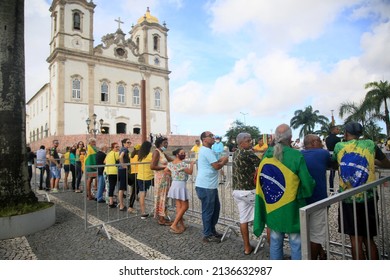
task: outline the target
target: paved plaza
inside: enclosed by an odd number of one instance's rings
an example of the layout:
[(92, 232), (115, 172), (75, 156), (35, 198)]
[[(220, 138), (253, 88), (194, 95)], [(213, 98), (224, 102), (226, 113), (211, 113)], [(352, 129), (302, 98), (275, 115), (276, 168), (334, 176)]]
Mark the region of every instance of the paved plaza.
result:
[[(56, 221), (54, 225), (47, 229), (27, 236), (5, 240), (0, 240), (0, 260), (158, 260), (162, 259), (183, 260), (253, 260), (268, 259), (268, 247), (262, 248), (256, 253), (246, 256), (243, 252), (243, 244), (240, 236), (233, 234), (221, 243), (204, 243), (202, 240), (201, 225), (189, 218), (186, 221), (189, 227), (183, 234), (174, 234), (169, 231), (169, 227), (159, 225), (153, 217), (143, 220), (137, 215), (121, 212), (116, 209), (108, 210), (105, 204), (98, 204), (93, 201), (87, 201), (87, 207), (100, 207), (105, 211), (111, 211), (113, 215), (129, 215), (128, 218), (108, 224), (106, 228), (112, 239), (109, 239), (104, 230), (99, 227), (90, 227), (85, 230), (83, 194), (71, 192), (61, 192), (49, 195), (50, 200), (56, 204)], [(88, 221), (99, 224), (99, 218), (89, 215)], [(256, 246), (257, 240), (253, 240), (253, 245)]]

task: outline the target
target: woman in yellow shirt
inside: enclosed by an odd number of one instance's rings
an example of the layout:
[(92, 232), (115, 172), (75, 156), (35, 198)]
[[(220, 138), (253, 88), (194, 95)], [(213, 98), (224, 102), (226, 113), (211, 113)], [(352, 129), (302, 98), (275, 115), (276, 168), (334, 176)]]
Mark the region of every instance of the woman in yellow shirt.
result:
[[(66, 151), (63, 156), (63, 161), (64, 159), (63, 166), (65, 175), (64, 178), (64, 188), (67, 189), (68, 189), (68, 178), (70, 170), (70, 148), (68, 145), (66, 148)], [(75, 178), (72, 178), (72, 180), (75, 180)]]
[(113, 201), (113, 197), (115, 189), (118, 179), (118, 167), (114, 165), (119, 163), (119, 151), (120, 147), (118, 143), (115, 142), (111, 144), (111, 151), (107, 154), (105, 159), (104, 162), (106, 165), (105, 170), (107, 177), (108, 175), (109, 187), (109, 191), (108, 189), (109, 197), (109, 207), (114, 209), (117, 205), (117, 203)]
[(139, 195), (139, 199), (141, 214), (141, 219), (145, 219), (150, 215), (145, 212), (145, 198), (147, 190), (153, 185), (154, 173), (150, 168), (150, 164), (152, 160), (152, 155), (151, 150), (152, 144), (146, 140), (142, 144), (138, 153), (138, 162), (140, 163), (138, 166), (137, 184)]

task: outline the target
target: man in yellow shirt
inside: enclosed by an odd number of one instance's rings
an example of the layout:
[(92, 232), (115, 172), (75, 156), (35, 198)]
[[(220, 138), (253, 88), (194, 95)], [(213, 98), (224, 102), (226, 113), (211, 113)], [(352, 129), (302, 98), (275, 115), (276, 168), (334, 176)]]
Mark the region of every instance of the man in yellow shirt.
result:
[(195, 159), (198, 159), (198, 154), (201, 147), (202, 146), (199, 139), (196, 139), (195, 141), (195, 145), (191, 148), (191, 152), (194, 152), (195, 154)]
[(253, 151), (260, 157), (258, 158), (262, 158), (263, 155), (268, 148), (268, 146), (267, 142), (264, 142), (264, 136), (262, 135), (258, 140), (258, 144), (253, 147)]

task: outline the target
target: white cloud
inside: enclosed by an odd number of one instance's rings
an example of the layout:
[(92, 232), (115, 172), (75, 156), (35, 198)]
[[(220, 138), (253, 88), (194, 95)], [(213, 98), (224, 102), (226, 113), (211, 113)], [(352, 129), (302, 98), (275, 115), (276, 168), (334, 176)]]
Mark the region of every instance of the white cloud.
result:
[(356, 6), (351, 15), (351, 19), (355, 19), (356, 20), (360, 19), (373, 18), (379, 18), (379, 20), (383, 20), (385, 21), (389, 19), (390, 13), (390, 6), (388, 0), (369, 0), (365, 1), (362, 1), (361, 5)]
[(201, 109), (204, 104), (204, 99), (206, 95), (205, 93), (206, 91), (205, 87), (199, 83), (194, 81), (189, 81), (184, 85), (178, 88), (173, 92), (171, 94), (172, 101), (171, 104), (172, 109), (178, 113), (185, 113), (192, 114), (201, 113), (197, 110)]
[[(390, 79), (390, 56), (388, 54), (390, 47), (390, 21), (380, 24), (373, 28), (372, 32), (363, 34), (361, 41), (361, 45), (364, 52), (361, 61), (364, 66), (371, 71), (381, 74), (386, 75), (386, 79)], [(383, 79), (383, 77), (380, 78)]]
[(175, 64), (171, 66), (170, 71), (172, 71), (171, 75), (170, 73), (170, 78), (172, 81), (176, 81), (179, 82), (188, 79), (193, 70), (192, 61), (188, 60), (184, 60), (184, 61), (179, 62), (179, 64)]
[(26, 77), (26, 101), (28, 101), (43, 85), (49, 81), (49, 76), (48, 65), (45, 60), (49, 55), (50, 28), (51, 28), (49, 6), (46, 1), (40, 0), (33, 0), (29, 1), (26, 1), (25, 8), (25, 65), (26, 69), (25, 73)]
[(30, 17), (30, 16), (47, 17), (49, 14), (49, 10), (50, 6), (47, 2), (46, 0), (27, 0), (29, 1), (25, 1), (25, 16)]
[(211, 28), (216, 32), (225, 34), (246, 31), (252, 33), (256, 33), (258, 38), (270, 45), (276, 46), (289, 46), (303, 41), (309, 39), (315, 39), (322, 33), (327, 24), (331, 23), (339, 14), (344, 8), (359, 2), (358, 0), (331, 0), (325, 1), (319, 0), (315, 1), (311, 0), (273, 0), (275, 1), (261, 0), (256, 1), (248, 0), (218, 0), (209, 6), (212, 16)]

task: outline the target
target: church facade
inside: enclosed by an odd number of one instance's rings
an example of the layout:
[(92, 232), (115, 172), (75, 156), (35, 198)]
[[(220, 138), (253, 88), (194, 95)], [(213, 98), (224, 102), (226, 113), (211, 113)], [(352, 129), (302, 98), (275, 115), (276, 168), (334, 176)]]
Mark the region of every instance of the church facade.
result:
[[(51, 17), (50, 53), (48, 59), (50, 79), (27, 103), (27, 122), (26, 126), (27, 144), (46, 137), (89, 134), (93, 128), (95, 133), (110, 134), (141, 134), (141, 104), (145, 109), (146, 115), (145, 120), (146, 134), (170, 134), (169, 74), (167, 50), (167, 29), (165, 24), (160, 24), (158, 19), (152, 16), (149, 10), (132, 27), (128, 36), (120, 29), (121, 20), (117, 18), (118, 26), (116, 32), (103, 36), (100, 45), (94, 46), (93, 28), (95, 4), (91, 1), (81, 0), (53, 0), (50, 10)], [(142, 104), (142, 84), (145, 84), (144, 104)], [(87, 130), (87, 119), (91, 120), (90, 131)]]

